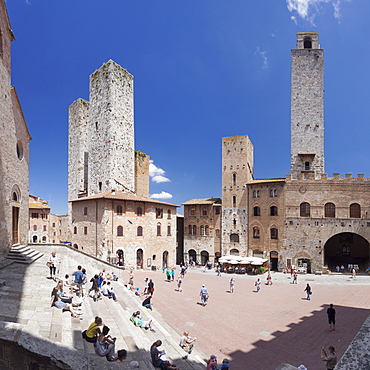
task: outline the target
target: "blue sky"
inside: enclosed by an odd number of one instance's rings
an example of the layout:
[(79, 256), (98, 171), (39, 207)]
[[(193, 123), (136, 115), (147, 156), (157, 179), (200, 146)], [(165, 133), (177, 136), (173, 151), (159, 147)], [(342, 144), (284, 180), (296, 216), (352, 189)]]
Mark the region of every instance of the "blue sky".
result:
[(12, 84), (16, 86), (31, 135), (30, 180), (30, 193), (49, 201), (53, 213), (62, 214), (67, 213), (68, 106), (78, 98), (88, 99), (89, 75), (109, 59), (113, 59), (135, 76), (135, 148), (150, 155), (158, 170), (153, 174), (169, 180), (160, 182), (151, 181), (150, 194), (169, 193), (173, 198), (162, 199), (179, 205), (190, 198), (221, 197), (221, 137), (249, 134), (255, 148), (255, 178), (283, 177), (289, 172), (290, 150), (290, 50), (296, 46), (296, 32), (311, 31), (318, 32), (321, 47), (325, 49), (325, 168), (330, 177), (333, 172), (359, 174), (370, 177), (369, 145), (370, 97), (370, 48), (368, 43), (370, 6), (369, 0), (225, 0), (179, 1), (173, 0), (141, 1), (127, 0), (84, 0), (59, 2), (47, 0), (7, 0), (7, 6), (10, 20), (16, 39), (12, 44)]

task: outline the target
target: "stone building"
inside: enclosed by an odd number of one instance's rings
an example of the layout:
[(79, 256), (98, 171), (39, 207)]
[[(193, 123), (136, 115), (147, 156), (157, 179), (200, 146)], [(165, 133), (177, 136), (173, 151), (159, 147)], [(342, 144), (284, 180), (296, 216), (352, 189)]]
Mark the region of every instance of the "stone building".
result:
[(73, 246), (105, 260), (115, 258), (118, 252), (120, 257), (124, 257), (126, 265), (137, 266), (144, 268), (160, 267), (163, 263), (173, 266), (176, 262), (176, 205), (149, 199), (149, 169), (150, 157), (146, 154), (134, 149), (134, 123), (133, 76), (114, 61), (110, 60), (90, 76), (90, 94), (89, 101), (78, 99), (69, 108), (69, 153), (68, 176), (69, 222), (69, 233)]
[(50, 212), (50, 207), (47, 201), (35, 196), (29, 195), (29, 243), (58, 243), (68, 240), (68, 215), (55, 215)]
[(203, 265), (209, 260), (213, 260), (221, 256), (221, 218), (222, 210), (220, 198), (208, 198), (206, 199), (194, 199), (183, 203), (184, 207), (184, 260), (198, 262)]
[[(334, 270), (339, 266), (358, 265), (362, 272), (369, 266), (370, 216), (370, 180), (359, 174), (356, 178), (347, 173), (344, 178), (335, 173), (331, 178), (324, 171), (324, 50), (319, 47), (318, 32), (299, 32), (297, 36), (297, 44), (296, 49), (291, 50), (292, 64), (291, 89), (291, 161), (290, 174), (278, 179), (253, 179), (253, 146), (247, 136), (235, 136), (222, 139), (222, 255), (259, 256), (270, 260), (271, 269), (275, 270), (297, 266), (303, 266), (310, 272), (329, 269)], [(189, 232), (185, 226), (185, 240), (190, 238)], [(185, 250), (184, 259), (190, 259), (189, 251)]]
[(17, 94), (14, 86), (11, 86), (11, 41), (15, 40), (10, 24), (4, 0), (0, 0), (0, 111), (1, 132), (0, 139), (0, 240), (0, 259), (8, 252), (12, 244), (18, 243), (27, 244), (28, 238), (28, 202), (29, 180), (29, 141), (31, 139)]

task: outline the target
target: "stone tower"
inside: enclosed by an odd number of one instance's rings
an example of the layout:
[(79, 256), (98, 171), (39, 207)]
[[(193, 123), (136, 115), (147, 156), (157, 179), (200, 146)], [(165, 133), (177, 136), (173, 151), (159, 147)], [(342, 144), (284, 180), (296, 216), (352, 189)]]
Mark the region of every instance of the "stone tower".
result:
[(246, 184), (253, 179), (253, 145), (248, 136), (243, 136), (223, 137), (222, 142), (222, 206), (223, 211), (222, 218), (222, 255), (228, 255), (232, 249), (238, 250), (240, 256), (247, 256), (248, 246), (248, 194), (246, 190)]
[(291, 50), (292, 59), (291, 90), (291, 173), (293, 178), (297, 178), (297, 175), (302, 173), (305, 176), (312, 172), (317, 179), (324, 171), (324, 84), (323, 80), (324, 76), (324, 50), (320, 48), (318, 41), (318, 33), (314, 32), (299, 32), (297, 35), (297, 48)]
[(114, 61), (110, 60), (90, 76), (90, 102), (78, 98), (69, 108), (69, 165), (68, 196), (69, 200), (84, 196), (92, 195), (114, 189), (122, 192), (131, 193), (135, 192), (135, 164), (134, 141), (134, 115), (133, 92), (133, 76)]

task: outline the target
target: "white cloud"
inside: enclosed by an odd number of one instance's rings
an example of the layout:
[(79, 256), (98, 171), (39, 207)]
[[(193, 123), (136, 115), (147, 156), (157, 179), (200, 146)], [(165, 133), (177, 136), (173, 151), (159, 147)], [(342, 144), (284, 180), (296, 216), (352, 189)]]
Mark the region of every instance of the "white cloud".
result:
[(162, 191), (161, 193), (157, 194), (153, 194), (149, 197), (151, 198), (162, 199), (171, 199), (173, 197), (172, 194)]
[(155, 165), (153, 160), (150, 160), (149, 169), (149, 175), (151, 178), (153, 182), (160, 183), (165, 182), (169, 182), (172, 181), (168, 178), (163, 175), (165, 175), (165, 171), (163, 169), (159, 168)]
[(257, 47), (255, 54), (256, 55), (260, 55), (262, 58), (263, 63), (262, 65), (262, 69), (268, 69), (268, 59), (266, 55), (267, 53), (267, 51), (262, 51), (260, 47)]
[[(341, 3), (352, 1), (350, 0), (286, 0), (287, 7), (290, 12), (296, 12), (301, 18), (309, 21), (313, 24), (315, 16), (319, 11), (319, 7), (321, 4), (330, 3), (333, 5), (334, 11), (334, 17), (338, 19), (341, 17), (340, 7)], [(296, 18), (292, 16), (291, 19), (297, 24)]]
[(291, 16), (291, 20), (297, 25), (298, 24), (295, 16)]

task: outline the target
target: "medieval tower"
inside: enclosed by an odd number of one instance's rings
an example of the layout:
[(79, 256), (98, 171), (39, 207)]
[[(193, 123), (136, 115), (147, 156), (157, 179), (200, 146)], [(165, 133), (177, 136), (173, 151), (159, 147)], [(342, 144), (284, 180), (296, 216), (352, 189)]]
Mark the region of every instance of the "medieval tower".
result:
[(238, 254), (245, 256), (248, 248), (248, 193), (246, 184), (253, 179), (253, 145), (248, 136), (243, 136), (224, 137), (222, 140), (222, 202), (223, 209), (222, 220), (222, 255), (228, 254), (233, 250), (238, 250)]
[(292, 59), (291, 90), (291, 172), (293, 178), (297, 178), (297, 175), (301, 173), (305, 176), (313, 172), (315, 178), (319, 177), (324, 171), (324, 89), (323, 85), (324, 71), (324, 50), (320, 48), (318, 41), (318, 33), (314, 32), (301, 32), (297, 34), (297, 48), (291, 50)]

